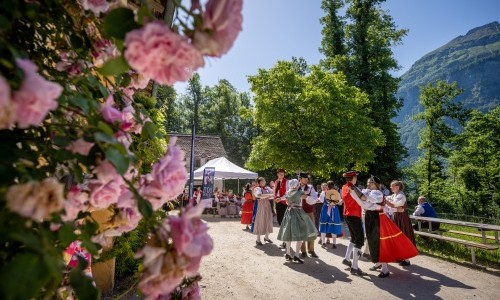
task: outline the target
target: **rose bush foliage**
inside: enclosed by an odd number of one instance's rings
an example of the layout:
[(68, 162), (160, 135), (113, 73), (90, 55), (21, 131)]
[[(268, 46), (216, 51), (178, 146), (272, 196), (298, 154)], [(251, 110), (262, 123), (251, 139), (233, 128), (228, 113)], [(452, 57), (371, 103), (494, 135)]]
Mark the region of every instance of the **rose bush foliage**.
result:
[[(91, 279), (84, 274), (85, 262), (70, 270), (65, 264), (61, 253), (76, 239), (96, 259), (104, 250), (113, 247), (113, 238), (135, 229), (141, 221), (150, 229), (149, 238), (136, 256), (143, 264), (139, 287), (148, 299), (186, 298), (195, 299), (200, 297), (198, 270), (202, 257), (210, 254), (213, 246), (205, 223), (200, 219), (201, 208), (188, 206), (179, 216), (168, 216), (164, 220), (156, 218), (154, 212), (181, 193), (187, 180), (184, 157), (174, 138), (169, 140), (156, 125), (157, 116), (150, 117), (142, 104), (137, 102), (134, 95), (152, 80), (160, 84), (171, 84), (189, 79), (194, 71), (204, 65), (204, 56), (220, 57), (229, 50), (242, 27), (241, 0), (210, 0), (203, 6), (196, 0), (187, 8), (176, 2), (179, 12), (172, 28), (160, 20), (155, 20), (144, 0), (139, 10), (124, 5), (124, 1), (100, 0), (0, 0), (0, 170), (0, 299), (57, 298), (98, 298), (99, 294)], [(155, 141), (165, 147), (154, 163), (144, 152), (146, 145)], [(93, 211), (108, 211), (108, 221), (97, 223), (93, 217)]]

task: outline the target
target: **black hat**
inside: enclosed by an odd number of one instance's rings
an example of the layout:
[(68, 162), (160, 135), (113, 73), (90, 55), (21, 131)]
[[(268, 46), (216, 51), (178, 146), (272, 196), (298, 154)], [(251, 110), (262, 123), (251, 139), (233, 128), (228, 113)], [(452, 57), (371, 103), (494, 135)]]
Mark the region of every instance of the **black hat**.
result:
[(309, 178), (309, 177), (308, 173), (304, 172), (300, 172), (299, 175), (300, 178)]
[(371, 178), (375, 183), (380, 184), (381, 182), (381, 181), (378, 177), (371, 175)]

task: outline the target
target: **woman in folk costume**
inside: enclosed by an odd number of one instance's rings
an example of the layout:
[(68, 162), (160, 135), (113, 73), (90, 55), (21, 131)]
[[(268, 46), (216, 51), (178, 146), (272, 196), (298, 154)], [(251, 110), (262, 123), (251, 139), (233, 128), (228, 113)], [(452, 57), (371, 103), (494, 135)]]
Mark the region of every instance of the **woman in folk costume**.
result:
[(269, 233), (273, 233), (273, 219), (272, 210), (269, 199), (273, 199), (274, 197), (273, 193), (266, 185), (266, 181), (263, 177), (259, 177), (258, 182), (259, 186), (255, 187), (253, 191), (253, 194), (258, 203), (256, 212), (255, 217), (253, 232), (257, 237), (256, 244), (261, 247), (263, 244), (261, 241), (261, 235), (264, 235), (264, 241), (269, 243), (273, 243), (269, 238)]
[[(381, 268), (381, 273), (377, 276), (381, 278), (389, 277), (389, 271), (387, 263), (404, 260), (418, 255), (418, 251), (412, 243), (401, 231), (387, 216), (384, 212), (382, 207), (371, 206), (366, 208), (365, 223), (365, 228), (370, 251), (371, 261), (377, 265), (369, 269), (374, 271)], [(360, 191), (358, 189), (353, 197), (359, 197), (361, 201), (365, 201), (377, 205), (384, 205), (384, 194), (379, 190), (380, 186), (380, 180), (373, 175), (367, 182), (367, 189)]]
[(241, 223), (242, 224), (246, 225), (245, 231), (246, 230), (250, 230), (249, 226), (252, 222), (252, 216), (254, 203), (254, 199), (253, 194), (251, 188), (251, 184), (247, 182), (243, 196), (244, 202), (242, 206)]
[[(407, 209), (406, 197), (403, 192), (404, 186), (402, 182), (398, 180), (392, 180), (390, 187), (393, 194), (386, 197), (386, 205), (393, 208), (393, 214), (394, 222), (415, 246), (416, 245), (414, 233), (414, 230), (411, 223)], [(402, 266), (410, 266), (410, 260), (404, 260), (399, 264)]]
[(328, 233), (332, 235), (333, 243), (332, 247), (336, 250), (336, 237), (342, 233), (342, 225), (340, 219), (340, 215), (339, 210), (337, 205), (341, 203), (340, 193), (334, 189), (334, 185), (333, 181), (327, 181), (327, 190), (324, 195), (324, 200), (323, 207), (321, 213), (319, 227), (319, 231), (321, 234), (321, 239), (322, 247), (325, 248), (326, 247), (325, 238)]
[[(286, 242), (286, 253), (285, 258), (288, 262), (292, 260), (302, 264), (304, 261), (299, 256), (299, 255), (303, 241), (314, 241), (316, 237), (317, 233), (315, 226), (310, 217), (306, 214), (302, 208), (302, 195), (305, 193), (299, 189), (299, 183), (297, 179), (293, 179), (289, 181), (289, 189), (285, 195), (288, 202), (288, 207), (283, 218), (281, 226), (277, 236), (278, 240)], [(295, 250), (294, 257), (291, 256), (291, 244), (293, 240), (297, 242)]]
[[(321, 212), (323, 207), (325, 196), (326, 190), (327, 192), (327, 183), (322, 183), (320, 187), (321, 192), (319, 193), (318, 194), (318, 198), (314, 206), (314, 221), (316, 228), (318, 231), (318, 235), (320, 238), (319, 228), (320, 224)], [(330, 242), (331, 234), (327, 234), (328, 245)], [(321, 238), (318, 240), (318, 244), (322, 245)]]

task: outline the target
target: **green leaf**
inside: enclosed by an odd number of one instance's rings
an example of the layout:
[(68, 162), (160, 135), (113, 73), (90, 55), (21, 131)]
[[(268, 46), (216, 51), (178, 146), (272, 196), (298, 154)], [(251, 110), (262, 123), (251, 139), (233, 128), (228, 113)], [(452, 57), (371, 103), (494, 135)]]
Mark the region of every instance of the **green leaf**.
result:
[(69, 277), (70, 281), (70, 284), (73, 288), (76, 294), (78, 299), (100, 299), (100, 293), (98, 289), (94, 286), (93, 281), (90, 277), (86, 276), (82, 271), (80, 267), (78, 267), (73, 269), (70, 273)]
[(70, 144), (71, 142), (72, 141), (68, 138), (63, 136), (55, 136), (52, 140), (54, 144), (59, 146), (64, 147)]
[(156, 18), (154, 16), (151, 12), (151, 11), (147, 5), (142, 5), (139, 9), (137, 15), (139, 24), (143, 24), (143, 21), (146, 16), (147, 18), (152, 20)]
[(83, 48), (84, 46), (84, 42), (82, 38), (81, 37), (74, 34), (73, 33), (70, 37), (70, 41), (73, 48)]
[(109, 12), (104, 21), (104, 31), (108, 37), (114, 37), (123, 40), (128, 32), (132, 30), (136, 29), (140, 27), (140, 25), (134, 21), (134, 15), (133, 11), (127, 8), (120, 7)]
[(76, 106), (80, 108), (86, 114), (90, 113), (89, 112), (89, 105), (88, 100), (84, 97), (80, 95), (78, 95), (78, 96), (70, 98), (69, 101), (71, 104)]
[(108, 136), (112, 136), (114, 133), (113, 129), (106, 123), (101, 121), (99, 121), (97, 127)]
[(153, 210), (152, 206), (150, 202), (141, 197), (139, 197), (138, 200), (138, 206), (139, 210), (143, 216), (144, 218), (148, 218), (152, 216), (153, 212)]
[(115, 167), (119, 174), (123, 175), (128, 169), (130, 161), (130, 160), (128, 156), (121, 153), (118, 149), (114, 147), (109, 147), (105, 152), (106, 157)]
[(126, 72), (130, 69), (128, 65), (123, 56), (119, 56), (106, 62), (99, 70), (99, 72), (103, 75), (107, 76), (111, 76), (121, 74)]
[(145, 138), (147, 137), (151, 138), (155, 138), (158, 129), (155, 124), (151, 122), (148, 122), (144, 124), (142, 129), (141, 136)]
[(98, 141), (107, 143), (111, 144), (115, 142), (114, 138), (113, 137), (102, 132), (98, 132), (94, 134), (94, 137), (97, 142)]
[[(0, 293), (4, 300), (25, 299), (35, 298), (41, 292), (42, 288), (52, 280), (48, 269), (41, 257), (32, 253), (24, 253), (16, 256), (0, 269)], [(25, 287), (30, 287), (28, 288), (20, 288), (20, 284)]]
[(57, 233), (58, 234), (58, 238), (61, 244), (61, 248), (66, 248), (70, 243), (76, 239), (76, 234), (75, 234), (73, 229), (73, 225), (69, 223), (65, 223), (62, 227), (61, 226)]

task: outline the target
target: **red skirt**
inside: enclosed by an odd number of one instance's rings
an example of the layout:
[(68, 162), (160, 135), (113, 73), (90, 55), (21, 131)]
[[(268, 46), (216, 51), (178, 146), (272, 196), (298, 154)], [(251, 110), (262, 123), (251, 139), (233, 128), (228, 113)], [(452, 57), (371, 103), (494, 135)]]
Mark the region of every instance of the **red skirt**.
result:
[(384, 213), (379, 213), (380, 234), (379, 257), (379, 262), (383, 262), (387, 263), (409, 259), (418, 255), (418, 251), (412, 242)]
[(254, 201), (247, 201), (249, 200), (245, 201), (242, 207), (241, 224), (243, 224), (250, 225), (252, 222), (252, 215), (253, 211)]

